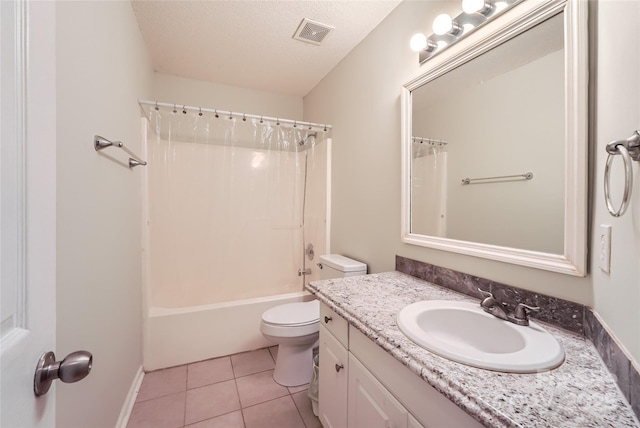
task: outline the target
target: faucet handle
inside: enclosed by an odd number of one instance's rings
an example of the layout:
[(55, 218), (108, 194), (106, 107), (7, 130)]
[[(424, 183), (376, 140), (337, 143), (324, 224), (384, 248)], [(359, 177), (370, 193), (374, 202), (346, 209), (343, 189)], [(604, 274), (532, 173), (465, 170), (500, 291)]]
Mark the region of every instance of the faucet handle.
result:
[(491, 313), (491, 308), (492, 308), (498, 303), (492, 293), (478, 288), (478, 291), (483, 294), (483, 298), (480, 302), (480, 306), (487, 312)]
[(491, 292), (480, 289), (482, 288), (477, 288), (478, 291), (486, 298), (494, 298), (494, 296)]
[(533, 311), (537, 312), (540, 311), (540, 307), (533, 307), (522, 303), (518, 303), (514, 311), (514, 318), (518, 320), (528, 320), (528, 313), (529, 311)]

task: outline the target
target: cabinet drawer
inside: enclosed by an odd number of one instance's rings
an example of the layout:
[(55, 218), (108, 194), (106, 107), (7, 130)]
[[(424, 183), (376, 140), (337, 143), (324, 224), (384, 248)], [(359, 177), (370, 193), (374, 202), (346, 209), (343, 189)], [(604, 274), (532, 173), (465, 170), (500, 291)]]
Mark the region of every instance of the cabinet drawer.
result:
[(320, 304), (320, 324), (329, 330), (329, 331), (344, 347), (348, 349), (348, 324), (346, 320), (332, 310), (325, 304)]

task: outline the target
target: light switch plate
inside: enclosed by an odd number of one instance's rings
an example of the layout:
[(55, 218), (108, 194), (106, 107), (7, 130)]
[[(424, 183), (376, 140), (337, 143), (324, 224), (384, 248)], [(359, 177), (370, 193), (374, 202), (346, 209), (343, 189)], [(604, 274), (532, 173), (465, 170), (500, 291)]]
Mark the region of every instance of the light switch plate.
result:
[(607, 273), (610, 273), (610, 268), (611, 262), (610, 258), (611, 252), (611, 225), (600, 225), (599, 243), (598, 252), (599, 266), (601, 270)]

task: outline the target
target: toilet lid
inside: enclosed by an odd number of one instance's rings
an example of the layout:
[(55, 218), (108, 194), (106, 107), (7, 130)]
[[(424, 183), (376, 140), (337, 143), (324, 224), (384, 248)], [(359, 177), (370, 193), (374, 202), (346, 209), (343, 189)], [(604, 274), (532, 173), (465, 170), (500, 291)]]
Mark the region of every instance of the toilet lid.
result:
[(305, 325), (314, 323), (319, 321), (319, 301), (317, 300), (306, 302), (301, 302), (279, 305), (264, 312), (261, 319), (265, 322), (276, 325)]

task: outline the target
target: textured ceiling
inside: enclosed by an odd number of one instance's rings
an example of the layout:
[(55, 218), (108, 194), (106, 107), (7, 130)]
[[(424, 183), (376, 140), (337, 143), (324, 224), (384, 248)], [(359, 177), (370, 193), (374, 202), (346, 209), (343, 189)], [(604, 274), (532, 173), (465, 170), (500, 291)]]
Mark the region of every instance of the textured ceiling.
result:
[[(136, 0), (131, 2), (141, 31), (151, 56), (155, 71), (189, 78), (303, 97), (399, 4), (400, 0), (366, 1), (294, 1), (234, 0), (180, 1)], [(293, 40), (292, 36), (303, 18), (308, 18), (335, 28), (319, 46)]]

